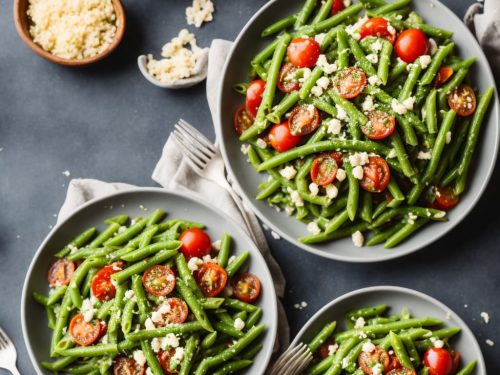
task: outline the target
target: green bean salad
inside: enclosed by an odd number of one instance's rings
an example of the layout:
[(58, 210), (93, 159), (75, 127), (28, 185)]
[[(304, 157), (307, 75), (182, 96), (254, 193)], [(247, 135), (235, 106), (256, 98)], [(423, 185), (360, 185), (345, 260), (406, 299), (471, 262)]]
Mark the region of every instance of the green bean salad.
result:
[(348, 374), (361, 375), (365, 374), (374, 375), (386, 374), (391, 375), (439, 375), (443, 374), (452, 375), (468, 375), (472, 374), (476, 365), (475, 360), (463, 366), (459, 352), (453, 349), (449, 342), (452, 338), (460, 332), (460, 328), (454, 327), (447, 327), (443, 328), (441, 320), (430, 317), (420, 318), (412, 317), (406, 308), (401, 314), (387, 315), (388, 305), (380, 305), (367, 307), (347, 313), (345, 317), (346, 330), (335, 333), (337, 325), (335, 321), (325, 325), (307, 345), (314, 357), (313, 361), (306, 371), (307, 375), (315, 375), (326, 374), (331, 375)]
[(164, 221), (165, 212), (157, 208), (149, 217), (136, 217), (127, 227), (128, 215), (120, 215), (106, 220), (107, 228), (98, 234), (96, 228), (90, 228), (79, 235), (55, 255), (57, 259), (49, 270), (48, 278), (51, 289), (48, 296), (35, 291), (33, 298), (47, 309), (49, 327), (53, 330), (49, 353), (56, 361), (42, 363), (43, 367), (55, 373), (84, 374), (197, 374), (231, 374), (252, 366), (252, 360), (262, 347), (258, 340), (265, 332), (265, 324), (258, 324), (264, 311), (255, 304), (261, 294), (261, 283), (259, 277), (244, 270), (249, 251), (231, 256), (231, 237), (225, 233), (220, 240), (212, 242), (202, 224), (179, 219)]
[(257, 200), (267, 200), (270, 205), (305, 223), (310, 234), (298, 240), (310, 245), (352, 235), (354, 246), (383, 244), (387, 248), (395, 247), (429, 222), (448, 220), (446, 211), (454, 207), (464, 193), (480, 131), (494, 92), (492, 87), (477, 96), (470, 84), (469, 71), (476, 57), (463, 60), (459, 56), (451, 32), (426, 24), (420, 16), (410, 8), (410, 0), (366, 0), (350, 5), (350, 1), (326, 0), (321, 2), (306, 0), (300, 11), (276, 22), (261, 32), (265, 38), (279, 34), (251, 60), (249, 75), (251, 82), (235, 84), (234, 89), (245, 96), (245, 104), (234, 113), (234, 126), (243, 144), (241, 149), (257, 172), (268, 173), (268, 180), (258, 186)]

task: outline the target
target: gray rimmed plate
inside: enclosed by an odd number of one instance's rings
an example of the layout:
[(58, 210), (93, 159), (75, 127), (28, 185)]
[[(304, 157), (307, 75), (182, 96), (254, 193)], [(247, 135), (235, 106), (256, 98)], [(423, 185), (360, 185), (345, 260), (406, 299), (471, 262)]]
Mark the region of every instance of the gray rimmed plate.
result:
[[(500, 112), (497, 98), (492, 104), (482, 129), (466, 192), (458, 206), (449, 213), (449, 221), (445, 223), (433, 223), (425, 227), (415, 235), (392, 250), (385, 250), (382, 245), (370, 247), (355, 248), (350, 238), (330, 242), (322, 244), (310, 245), (300, 243), (297, 238), (308, 234), (306, 225), (269, 206), (266, 201), (258, 201), (254, 198), (258, 192), (257, 185), (267, 179), (267, 174), (257, 175), (240, 150), (241, 145), (233, 128), (233, 113), (244, 102), (243, 97), (231, 88), (235, 83), (247, 81), (247, 72), (251, 60), (271, 39), (261, 39), (260, 33), (265, 27), (282, 18), (297, 11), (304, 2), (300, 0), (277, 0), (267, 4), (250, 20), (239, 34), (229, 55), (223, 72), (218, 103), (218, 120), (216, 124), (216, 132), (228, 170), (239, 191), (247, 202), (264, 222), (283, 237), (300, 248), (322, 257), (351, 262), (373, 262), (391, 259), (412, 253), (434, 242), (455, 227), (472, 209), (482, 194), (489, 180), (497, 158), (499, 133)], [(454, 40), (462, 57), (477, 56), (477, 61), (471, 71), (474, 85), (483, 93), (488, 86), (495, 86), (495, 82), (486, 58), (474, 37), (459, 18), (453, 12), (436, 0), (413, 1), (412, 7), (422, 15), (427, 23), (450, 30), (454, 32)]]
[[(168, 213), (168, 218), (182, 218), (203, 223), (212, 239), (219, 239), (225, 231), (233, 237), (232, 253), (237, 254), (248, 249), (250, 253), (248, 268), (261, 279), (263, 287), (258, 304), (264, 311), (262, 322), (266, 325), (267, 329), (261, 342), (265, 346), (255, 358), (255, 363), (245, 374), (263, 374), (271, 357), (277, 329), (277, 302), (271, 276), (264, 259), (255, 245), (242, 229), (233, 223), (232, 219), (219, 210), (209, 206), (193, 195), (174, 192), (158, 188), (138, 188), (88, 202), (52, 230), (37, 251), (28, 270), (23, 288), (21, 310), (23, 335), (29, 355), (37, 374), (51, 374), (39, 365), (39, 361), (50, 360), (49, 353), (51, 331), (47, 326), (46, 311), (32, 299), (32, 293), (36, 291), (44, 293), (48, 292), (47, 272), (54, 259), (52, 255), (65, 245), (75, 236), (86, 228), (93, 226), (103, 229), (103, 221), (107, 218), (120, 214), (126, 214), (131, 217), (144, 216), (156, 208), (162, 209)], [(140, 206), (149, 208), (147, 213)]]
[(336, 320), (338, 324), (336, 333), (345, 328), (343, 322), (346, 313), (363, 307), (385, 304), (389, 306), (389, 313), (399, 313), (404, 308), (408, 308), (413, 317), (432, 317), (443, 320), (445, 327), (459, 327), (462, 331), (450, 341), (452, 347), (461, 353), (462, 366), (473, 360), (478, 361), (473, 375), (486, 375), (486, 368), (481, 350), (475, 337), (464, 321), (455, 313), (445, 305), (437, 300), (425, 294), (411, 289), (392, 286), (376, 286), (356, 290), (341, 296), (327, 304), (311, 317), (295, 337), (291, 345), (296, 345), (301, 342), (307, 343), (328, 323)]

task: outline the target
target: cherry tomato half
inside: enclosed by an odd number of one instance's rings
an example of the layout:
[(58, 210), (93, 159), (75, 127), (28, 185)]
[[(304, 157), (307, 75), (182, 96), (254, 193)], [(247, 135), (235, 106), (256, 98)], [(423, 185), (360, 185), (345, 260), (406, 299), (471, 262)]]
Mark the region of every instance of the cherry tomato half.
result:
[(451, 355), (449, 351), (443, 348), (432, 347), (425, 352), (423, 358), (425, 366), (429, 368), (429, 375), (450, 375), (453, 367), (453, 363)]
[(233, 289), (233, 293), (236, 298), (244, 302), (248, 303), (252, 303), (258, 299), (260, 295), (261, 291), (261, 284), (260, 279), (256, 276), (252, 274), (248, 273), (243, 274), (239, 275), (233, 279), (231, 285)]
[(465, 117), (472, 115), (475, 112), (477, 103), (476, 95), (471, 87), (465, 84), (459, 86), (448, 95), (448, 103), (451, 109), (455, 111), (458, 116)]
[(345, 9), (345, 6), (343, 0), (333, 0), (332, 6), (330, 14), (333, 15), (334, 15), (340, 12)]
[(388, 353), (381, 348), (377, 347), (371, 353), (365, 352), (361, 352), (358, 358), (358, 362), (364, 373), (369, 375), (373, 374), (373, 367), (377, 364), (381, 364), (385, 370), (389, 366), (390, 362), (390, 358)]
[(362, 69), (355, 67), (349, 67), (338, 74), (334, 79), (333, 84), (336, 90), (343, 98), (348, 99), (352, 99), (358, 96), (363, 90), (366, 85), (367, 80), (366, 75)]
[(113, 366), (113, 375), (145, 375), (145, 365), (139, 366), (134, 359), (129, 357), (122, 356), (115, 359)]
[(412, 63), (419, 57), (426, 54), (428, 50), (429, 46), (429, 42), (427, 37), (425, 33), (418, 29), (407, 29), (401, 33), (398, 37), (396, 41), (395, 46), (396, 55), (402, 60), (407, 63)]
[(72, 339), (77, 345), (83, 346), (87, 346), (91, 345), (98, 339), (101, 329), (101, 323), (94, 324), (85, 321), (83, 314), (76, 314), (72, 319), (69, 326), (69, 332)]
[(287, 61), (281, 68), (278, 79), (277, 86), (282, 92), (289, 93), (293, 91), (299, 90), (301, 85), (298, 79), (294, 74), (299, 68), (293, 64)]
[(385, 18), (379, 17), (375, 17), (367, 20), (360, 28), (360, 33), (361, 39), (371, 36), (379, 37), (387, 39), (391, 44), (394, 44), (396, 37), (396, 32), (394, 28), (389, 28), (390, 24)]
[(165, 350), (161, 350), (158, 354), (158, 359), (162, 368), (163, 368), (164, 372), (168, 375), (178, 374), (179, 371), (177, 370), (175, 364), (173, 367), (171, 360), (172, 358), (175, 354), (175, 349), (171, 348), (173, 349)]
[(237, 134), (240, 135), (252, 125), (254, 121), (253, 117), (251, 115), (246, 109), (245, 105), (241, 105), (235, 112), (233, 122), (234, 128)]
[(435, 209), (448, 210), (454, 207), (458, 204), (459, 200), (459, 196), (454, 193), (453, 188), (449, 186), (450, 187), (441, 187), (437, 188), (434, 201), (432, 205)]
[(394, 369), (386, 373), (386, 375), (416, 375), (416, 373), (414, 370), (406, 368), (397, 368), (399, 369)]
[(384, 370), (387, 372), (396, 369), (401, 369), (402, 367), (402, 366), (399, 360), (396, 355), (390, 355), (390, 359), (388, 367)]
[(143, 275), (142, 281), (145, 289), (147, 290), (147, 292), (156, 296), (166, 296), (174, 290), (176, 282), (175, 275), (171, 268), (161, 265), (154, 265), (146, 270)]
[(450, 354), (452, 358), (452, 367), (451, 374), (455, 374), (457, 371), (460, 364), (461, 358), (461, 353), (452, 349), (450, 350)]
[(181, 234), (178, 240), (182, 242), (181, 251), (186, 258), (190, 258), (195, 257), (201, 258), (206, 255), (210, 253), (212, 247), (210, 238), (206, 232), (199, 228), (188, 228), (181, 233)]
[(378, 193), (384, 191), (390, 181), (390, 171), (389, 167), (387, 163), (382, 157), (376, 156), (369, 156), (369, 162), (363, 166), (363, 178), (360, 182), (360, 186), (366, 191), (374, 193), (374, 192)]
[(266, 82), (262, 80), (255, 80), (249, 83), (246, 93), (246, 101), (245, 103), (246, 109), (254, 118), (256, 115), (259, 107), (262, 101), (262, 95), (265, 89)]
[(315, 65), (320, 54), (320, 46), (314, 38), (304, 37), (297, 37), (292, 40), (287, 49), (287, 55), (290, 62), (294, 65), (298, 67), (305, 67), (309, 68)]
[(325, 186), (330, 184), (334, 181), (339, 167), (336, 158), (333, 153), (325, 152), (316, 157), (313, 162), (310, 173), (312, 181), (319, 186)]
[(370, 121), (364, 125), (361, 125), (361, 130), (366, 137), (373, 140), (378, 140), (383, 139), (389, 136), (394, 132), (396, 124), (395, 117), (383, 111), (376, 110), (368, 113)]
[(322, 360), (326, 358), (330, 355), (330, 346), (331, 346), (335, 345), (334, 341), (330, 338), (328, 338), (317, 350), (314, 356), (320, 360)]
[(288, 120), (290, 131), (292, 135), (296, 136), (300, 136), (309, 134), (316, 130), (319, 126), (320, 122), (320, 115), (318, 110), (312, 105), (300, 105), (295, 107), (292, 111)]
[(449, 78), (453, 75), (454, 71), (451, 67), (448, 67), (444, 66), (439, 69), (434, 82), (434, 87), (438, 87), (447, 82)]
[(49, 270), (48, 275), (48, 280), (50, 285), (54, 287), (61, 286), (69, 284), (71, 278), (75, 269), (75, 265), (73, 261), (65, 259), (58, 259), (54, 263)]
[(300, 136), (295, 136), (291, 134), (289, 126), (287, 121), (280, 124), (276, 124), (272, 126), (269, 132), (269, 141), (272, 146), (275, 150), (279, 152), (283, 152), (288, 150), (296, 146), (300, 142), (301, 138)]
[(95, 276), (92, 279), (91, 287), (92, 293), (96, 298), (102, 301), (105, 300), (109, 300), (115, 297), (116, 291), (115, 287), (111, 281), (111, 276), (116, 273), (122, 270), (123, 266), (123, 262), (116, 262), (112, 264), (107, 266), (106, 266), (97, 272)]
[[(157, 307), (156, 311), (159, 311), (162, 315), (162, 320), (159, 322), (155, 322), (155, 326), (161, 327), (165, 326), (169, 324), (181, 324), (186, 321), (189, 312), (188, 307), (185, 301), (179, 298), (175, 297), (171, 297), (166, 299), (162, 304)], [(168, 306), (166, 309), (163, 305)]]
[(207, 297), (214, 297), (218, 295), (226, 286), (228, 277), (227, 273), (224, 268), (219, 265), (215, 263), (204, 263), (200, 268), (195, 274), (195, 278), (203, 293)]

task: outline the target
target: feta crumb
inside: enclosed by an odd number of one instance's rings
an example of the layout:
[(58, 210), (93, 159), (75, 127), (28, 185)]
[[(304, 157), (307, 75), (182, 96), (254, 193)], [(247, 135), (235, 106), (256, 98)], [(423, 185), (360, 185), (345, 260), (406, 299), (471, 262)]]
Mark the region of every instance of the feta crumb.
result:
[(490, 320), (490, 317), (488, 313), (486, 312), (481, 312), (480, 315), (483, 320), (486, 324), (488, 324)]
[(451, 131), (448, 131), (446, 134), (446, 144), (449, 144), (450, 143), (452, 139), (452, 135)]
[(161, 340), (158, 338), (153, 338), (151, 342), (151, 347), (155, 353), (158, 353), (161, 349)]
[(328, 348), (328, 355), (330, 356), (332, 355), (338, 350), (339, 346), (338, 344), (332, 344), (334, 345), (329, 345)]
[(193, 0), (192, 6), (186, 8), (186, 18), (188, 25), (195, 25), (198, 29), (205, 22), (209, 22), (213, 20), (214, 4), (209, 0)]
[(348, 365), (349, 367), (349, 359), (346, 357), (345, 356), (342, 360), (342, 367), (343, 369), (347, 367)]
[(371, 46), (374, 51), (381, 51), (383, 47), (383, 45), (381, 41), (379, 40), (381, 39), (377, 39)]
[(353, 168), (352, 173), (355, 178), (359, 180), (362, 180), (364, 176), (364, 172), (363, 167), (359, 165)]
[(240, 148), (241, 153), (245, 155), (248, 154), (249, 150), (251, 147), (250, 145), (246, 144), (242, 144)]
[(366, 55), (367, 60), (371, 63), (374, 64), (378, 63), (378, 55), (374, 54), (370, 54)]
[(418, 156), (417, 154), (417, 159), (424, 160), (430, 160), (432, 156), (432, 151), (430, 150), (426, 152), (422, 151), (419, 151)]
[(415, 220), (419, 217), (418, 216), (411, 212), (408, 215), (407, 223), (412, 225), (415, 224)]
[(258, 138), (256, 142), (256, 144), (259, 148), (264, 149), (268, 148), (267, 147), (267, 143), (263, 140), (264, 139)]
[[(364, 327), (366, 323), (363, 317), (358, 317), (360, 318), (357, 318), (355, 323), (354, 328), (359, 329), (359, 328), (363, 328)], [(359, 230), (358, 232), (360, 233)]]
[(67, 177), (71, 176), (70, 175), (70, 174), (69, 170), (66, 170), (62, 172), (63, 175)]
[(423, 55), (419, 57), (419, 62), (422, 68), (422, 69), (426, 69), (431, 62), (431, 56), (429, 55)]
[(369, 161), (369, 157), (367, 153), (365, 152), (356, 152), (356, 153), (349, 155), (349, 161), (350, 163), (353, 167), (362, 166), (368, 163)]
[(429, 52), (432, 56), (433, 55), (437, 52), (438, 47), (436, 41), (432, 38), (430, 38), (429, 41)]
[(232, 263), (236, 260), (236, 256), (232, 255), (228, 260), (228, 264), (230, 264)]
[(281, 238), (279, 234), (274, 231), (272, 231), (270, 232), (272, 237), (276, 240), (279, 240)]
[(154, 330), (156, 328), (155, 325), (151, 319), (152, 318), (147, 318), (144, 324), (145, 324), (146, 331), (147, 330)]
[(349, 7), (351, 4), (351, 0), (343, 0), (343, 4), (345, 8)]
[(95, 311), (93, 303), (90, 299), (84, 299), (82, 302), (81, 311), (83, 315), (85, 323), (86, 322), (91, 322), (93, 318)]
[(332, 134), (336, 135), (340, 134), (342, 126), (342, 125), (339, 119), (333, 118), (330, 121), (329, 119), (327, 131)]
[(392, 148), (387, 156), (387, 158), (395, 158), (397, 156), (396, 153), (395, 149), (393, 148)]
[(315, 84), (323, 89), (327, 89), (330, 83), (330, 79), (329, 81), (328, 77), (322, 76), (324, 77), (320, 77)]
[(372, 375), (382, 375), (384, 374), (383, 369), (383, 365), (379, 363), (376, 364), (376, 365), (371, 368), (372, 372)]
[(337, 114), (337, 118), (340, 120), (346, 120), (347, 118), (347, 114), (343, 108), (337, 105), (336, 104)]
[(221, 241), (220, 239), (215, 241), (212, 244), (212, 249), (218, 252), (219, 250), (220, 252), (221, 245)]
[(168, 314), (171, 310), (170, 304), (168, 303), (162, 303), (158, 308), (158, 310), (157, 311), (162, 314)]
[(372, 111), (376, 108), (374, 106), (373, 98), (371, 95), (367, 95), (365, 98), (365, 99), (362, 104), (362, 107), (363, 111), (368, 112)]
[(160, 323), (163, 319), (163, 315), (159, 312), (157, 311), (153, 311), (151, 315), (151, 319), (153, 323)]
[(137, 299), (133, 290), (127, 290), (124, 295), (124, 299), (132, 300), (136, 301)]
[(357, 231), (352, 234), (352, 240), (355, 246), (358, 247), (362, 247), (364, 243), (364, 238), (363, 234), (359, 231)]
[(184, 357), (184, 348), (180, 347), (179, 347), (177, 348), (176, 349), (174, 355), (172, 358), (172, 361), (177, 364), (179, 364), (182, 360)]
[(133, 352), (133, 357), (136, 362), (139, 366), (141, 366), (145, 365), (146, 361), (146, 358), (142, 350), (137, 350)]
[(237, 318), (234, 322), (234, 328), (239, 331), (243, 330), (245, 326), (245, 322), (240, 318)]
[(289, 192), (292, 202), (295, 206), (300, 207), (304, 206), (304, 203), (300, 195), (297, 191), (292, 189), (289, 186), (287, 189), (288, 193)]
[(314, 86), (311, 90), (311, 94), (317, 97), (321, 96), (323, 94), (323, 90), (322, 88), (318, 86)]
[(322, 44), (323, 41), (326, 35), (326, 33), (320, 33), (316, 35), (315, 34), (314, 38), (317, 43)]
[(376, 348), (376, 347), (372, 342), (368, 341), (362, 345), (362, 351), (366, 353), (372, 353)]
[(323, 72), (327, 74), (331, 74), (338, 70), (337, 64), (333, 63), (332, 64), (328, 63), (326, 56), (324, 54), (320, 54), (317, 60), (316, 65), (320, 67), (323, 71)]
[(292, 166), (286, 166), (286, 167), (282, 169), (279, 171), (280, 175), (289, 180), (293, 179), (296, 175), (297, 174), (297, 170)]
[(309, 222), (307, 226), (307, 230), (311, 233), (315, 235), (316, 235), (322, 232), (320, 228), (316, 222), (312, 221), (313, 222)]
[(317, 184), (313, 182), (309, 184), (309, 190), (311, 194), (312, 197), (317, 196), (317, 195), (319, 192), (319, 188)]
[(174, 334), (172, 333), (168, 333), (162, 340), (162, 346), (166, 347), (170, 347), (175, 348), (179, 346), (179, 341), (178, 337)]
[(363, 331), (360, 332), (358, 337), (361, 339), (363, 339), (367, 338), (367, 334)]
[(373, 86), (378, 86), (382, 84), (382, 82), (378, 76), (374, 75), (368, 78), (368, 82)]
[(490, 345), (488, 346), (492, 347), (496, 344), (490, 339), (486, 339), (486, 341), (485, 341), (487, 345)]
[(410, 97), (404, 100), (401, 104), (404, 105), (407, 110), (412, 111), (415, 103), (416, 101), (416, 97), (412, 96), (414, 97)]
[(434, 347), (439, 348), (443, 348), (444, 346), (444, 342), (441, 340), (436, 340), (434, 343)]
[(345, 180), (346, 176), (347, 178), (346, 171), (343, 169), (339, 168), (336, 175), (337, 180), (341, 182)]
[(154, 375), (150, 367), (149, 366), (146, 370), (146, 375)]
[(330, 184), (325, 187), (327, 197), (331, 199), (333, 199), (337, 197), (339, 192), (337, 187), (333, 184)]
[(389, 24), (387, 27), (387, 31), (391, 34), (395, 34), (396, 32), (395, 28), (391, 25)]
[(78, 247), (76, 247), (76, 246), (72, 244), (68, 244), (67, 246), (70, 250), (70, 254), (74, 254), (77, 250), (78, 252)]
[(391, 104), (391, 106), (392, 110), (398, 114), (402, 115), (406, 114), (408, 110), (405, 105), (401, 104), (397, 99), (393, 98)]
[(308, 303), (304, 301), (301, 302), (301, 307), (304, 308), (308, 306)]

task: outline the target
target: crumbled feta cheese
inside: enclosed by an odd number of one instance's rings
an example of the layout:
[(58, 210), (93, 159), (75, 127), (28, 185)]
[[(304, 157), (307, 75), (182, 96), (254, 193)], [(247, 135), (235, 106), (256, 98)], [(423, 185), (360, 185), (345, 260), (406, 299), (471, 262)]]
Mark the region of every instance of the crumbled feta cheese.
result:
[(368, 341), (369, 342), (365, 342), (362, 346), (362, 351), (366, 353), (372, 353), (376, 348), (376, 347), (372, 342)]
[(145, 324), (146, 331), (147, 330), (154, 330), (156, 328), (154, 323), (153, 322), (151, 318), (147, 318), (144, 324)]
[(383, 47), (383, 45), (380, 39), (377, 39), (373, 44), (372, 42), (371, 48), (375, 51), (381, 51)]
[(327, 89), (330, 83), (330, 81), (328, 77), (322, 76), (316, 81), (316, 85), (322, 88), (323, 89)]
[(279, 171), (280, 175), (289, 180), (293, 179), (296, 175), (297, 174), (297, 170), (292, 166), (286, 166), (286, 167), (282, 169)]
[(113, 264), (112, 267), (113, 270), (116, 271), (121, 271), (122, 269), (121, 267), (115, 264)]
[(190, 258), (187, 264), (189, 269), (189, 270), (193, 272), (198, 270), (201, 265), (203, 264), (203, 260), (197, 257), (193, 257), (191, 258)]
[(161, 349), (161, 340), (158, 338), (153, 338), (151, 342), (151, 347), (155, 353), (158, 353)]
[(383, 365), (379, 363), (377, 364), (371, 368), (372, 371), (372, 375), (382, 375), (384, 374), (383, 369)]
[(355, 323), (354, 328), (359, 329), (359, 328), (363, 328), (365, 326), (366, 322), (363, 317), (358, 317), (360, 318), (357, 318)]
[(126, 226), (120, 226), (118, 230), (118, 233), (120, 233), (124, 232), (127, 228)]
[(439, 348), (443, 348), (444, 346), (444, 342), (441, 340), (436, 340), (434, 343), (434, 347)]
[(335, 118), (332, 118), (332, 119), (328, 121), (328, 126), (327, 131), (332, 134), (336, 135), (340, 134), (342, 126), (341, 121)]
[(323, 44), (322, 43), (326, 35), (326, 33), (319, 33), (314, 36), (315, 41), (319, 44)]
[(317, 184), (313, 182), (309, 184), (309, 190), (311, 194), (311, 196), (316, 196), (319, 192), (319, 188)]
[(342, 120), (346, 120), (347, 118), (347, 114), (343, 108), (337, 105), (336, 104), (337, 114), (337, 119)]
[(288, 216), (290, 216), (294, 213), (295, 209), (294, 207), (290, 206), (286, 206), (285, 208), (285, 212), (286, 212)]
[(369, 161), (369, 157), (367, 153), (365, 152), (356, 152), (356, 153), (349, 155), (349, 160), (350, 164), (354, 167), (358, 166), (362, 166), (368, 163)]
[(341, 182), (344, 181), (347, 176), (346, 171), (343, 169), (339, 168), (336, 175), (337, 180)]
[(378, 86), (382, 84), (382, 82), (378, 76), (377, 75), (373, 75), (368, 78), (368, 82), (373, 86)]
[(127, 290), (124, 295), (124, 299), (133, 300), (133, 301), (137, 301), (137, 298), (133, 290)]
[(363, 111), (368, 112), (372, 111), (376, 108), (374, 106), (373, 98), (371, 95), (367, 95), (365, 98), (365, 99), (362, 104), (362, 107)]
[(287, 189), (288, 193), (289, 192), (292, 202), (295, 206), (300, 207), (304, 206), (304, 203), (300, 195), (297, 191), (292, 189), (289, 186)]
[(314, 86), (311, 90), (311, 94), (317, 97), (321, 96), (323, 94), (323, 90), (322, 88), (318, 86)]
[(302, 78), (299, 79), (300, 82), (302, 82), (308, 79), (310, 76), (312, 72), (311, 69), (307, 68), (303, 68), (302, 71)]
[(396, 98), (392, 99), (391, 106), (392, 110), (398, 114), (402, 115), (406, 114), (408, 110), (405, 105), (401, 104)]
[(162, 314), (168, 314), (171, 310), (170, 304), (168, 303), (163, 303), (158, 307), (157, 311)]
[(245, 322), (240, 318), (236, 318), (234, 322), (234, 328), (239, 331), (243, 330), (245, 326)]
[(481, 312), (480, 315), (483, 320), (486, 324), (488, 324), (490, 320), (490, 317), (488, 313), (486, 312)]
[(157, 311), (153, 311), (151, 315), (151, 319), (153, 323), (160, 323), (163, 319), (163, 315), (159, 312)]
[(217, 259), (215, 258), (213, 258), (209, 255), (211, 254), (204, 255), (202, 259), (204, 263), (217, 263)]
[(67, 177), (71, 176), (70, 175), (70, 174), (69, 170), (66, 170), (62, 172), (63, 175)]
[(415, 224), (415, 220), (419, 217), (418, 216), (411, 212), (408, 215), (407, 223), (412, 225)]
[(230, 264), (232, 263), (236, 260), (236, 256), (232, 255), (228, 260), (228, 264)]
[(387, 158), (395, 158), (397, 156), (396, 153), (395, 149), (393, 148), (392, 148), (387, 156)]
[(209, 22), (213, 20), (214, 4), (209, 0), (193, 0), (192, 6), (186, 8), (186, 18), (188, 25), (194, 25), (199, 28), (204, 22)]
[(391, 34), (395, 34), (396, 32), (395, 28), (391, 25), (389, 24), (387, 27), (387, 31)]
[(212, 249), (218, 252), (219, 250), (220, 252), (221, 245), (221, 241), (220, 239), (215, 241), (212, 244)]
[(417, 159), (424, 160), (430, 160), (432, 156), (432, 154), (431, 150), (430, 150), (426, 152), (422, 151), (419, 151), (418, 156), (417, 154)]
[(432, 56), (433, 55), (437, 52), (438, 47), (436, 41), (432, 38), (430, 38), (429, 41), (429, 52)]
[(67, 246), (70, 250), (70, 254), (74, 254), (77, 250), (78, 252), (78, 247), (76, 247), (76, 246), (72, 244), (68, 244)]
[(330, 356), (332, 355), (338, 350), (339, 346), (339, 345), (335, 343), (336, 344), (330, 345), (328, 347), (328, 355)]
[(83, 314), (84, 320), (85, 322), (89, 322), (92, 321), (95, 311), (93, 303), (90, 299), (85, 299), (82, 301), (81, 312)]
[(426, 69), (431, 62), (431, 56), (429, 55), (423, 55), (419, 57), (419, 62), (422, 68), (422, 69)]
[(312, 221), (308, 223), (307, 228), (308, 231), (313, 234), (316, 235), (322, 232), (321, 231), (321, 230), (317, 223), (313, 221)]
[(154, 375), (150, 367), (149, 366), (146, 370), (146, 375)]
[(362, 166), (357, 166), (353, 168), (352, 173), (355, 178), (359, 180), (362, 180), (364, 175), (364, 171)]
[(348, 365), (349, 367), (349, 363), (350, 363), (348, 358), (346, 357), (345, 356), (342, 360), (342, 363), (341, 364), (343, 369), (347, 367)]
[(338, 195), (338, 189), (334, 184), (330, 184), (325, 187), (326, 194), (328, 198), (333, 199), (337, 197)]
[(180, 347), (179, 347), (177, 348), (176, 349), (174, 355), (172, 358), (172, 361), (177, 364), (179, 364), (182, 360), (184, 357), (184, 348)]
[(259, 138), (256, 140), (256, 144), (259, 148), (264, 149), (268, 148), (267, 147), (267, 144), (263, 139)]
[(329, 64), (326, 57), (324, 54), (320, 54), (317, 60), (316, 65), (320, 67), (323, 71), (323, 72), (327, 74), (331, 74), (338, 70), (336, 63)]
[(249, 150), (251, 147), (250, 145), (246, 144), (242, 144), (240, 148), (241, 153), (245, 155), (248, 154)]
[(168, 347), (177, 348), (179, 345), (179, 340), (177, 336), (176, 335), (172, 333), (168, 333), (162, 340), (162, 346), (164, 347)]
[(496, 344), (490, 339), (486, 339), (486, 344), (492, 347)]
[(404, 105), (407, 110), (412, 111), (415, 103), (416, 101), (416, 97), (410, 97), (406, 99), (400, 104)]
[(446, 134), (446, 144), (449, 144), (450, 143), (452, 139), (452, 135), (451, 131), (448, 131)]
[(355, 246), (358, 247), (362, 247), (364, 243), (364, 238), (363, 234), (359, 231), (357, 231), (352, 234), (352, 240)]
[(146, 358), (142, 350), (137, 350), (133, 352), (133, 357), (138, 366), (142, 366), (146, 364)]
[(343, 4), (345, 8), (349, 7), (351, 4), (351, 0), (343, 0)]
[(361, 339), (363, 339), (367, 338), (367, 334), (363, 331), (360, 332), (358, 337)]
[(371, 63), (374, 64), (378, 63), (378, 55), (376, 54), (370, 54), (366, 55), (367, 60)]

